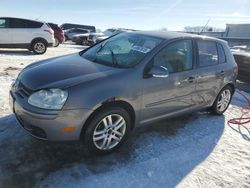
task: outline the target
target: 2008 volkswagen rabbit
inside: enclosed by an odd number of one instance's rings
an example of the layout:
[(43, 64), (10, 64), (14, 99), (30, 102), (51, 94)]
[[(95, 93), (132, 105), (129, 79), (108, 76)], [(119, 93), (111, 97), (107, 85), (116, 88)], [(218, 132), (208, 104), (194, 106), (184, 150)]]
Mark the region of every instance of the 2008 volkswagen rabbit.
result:
[(157, 120), (209, 107), (216, 114), (222, 114), (228, 107), (235, 89), (235, 82), (237, 74), (237, 66), (226, 42), (217, 39), (180, 33), (158, 32), (133, 32), (119, 34), (78, 53), (41, 61), (30, 65), (23, 69), (10, 90), (10, 103), (18, 121), (30, 134), (39, 139), (59, 141), (84, 139), (87, 148), (94, 152), (105, 153), (117, 149), (124, 141), (132, 129), (137, 125), (153, 122)]

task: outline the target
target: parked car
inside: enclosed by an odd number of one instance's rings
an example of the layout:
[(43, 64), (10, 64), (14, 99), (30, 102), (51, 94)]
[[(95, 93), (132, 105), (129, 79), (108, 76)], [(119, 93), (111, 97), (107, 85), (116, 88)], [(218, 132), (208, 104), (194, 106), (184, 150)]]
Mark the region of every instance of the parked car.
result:
[(91, 33), (90, 31), (87, 33), (74, 35), (72, 39), (72, 42), (74, 42), (79, 45), (88, 45), (88, 41), (87, 40), (89, 36)]
[(128, 31), (137, 31), (135, 30), (128, 29), (118, 28), (110, 28), (112, 29), (108, 29), (103, 32), (97, 33), (91, 33), (88, 38), (88, 44), (91, 45), (92, 45), (101, 41), (109, 37), (117, 34), (120, 33)]
[(226, 42), (218, 39), (180, 33), (158, 32), (123, 32), (78, 53), (63, 56), (41, 61), (27, 66), (18, 76), (10, 91), (10, 104), (21, 126), (32, 135), (37, 138), (45, 140), (59, 141), (82, 140), (91, 152), (104, 153), (110, 152), (120, 147), (123, 142), (127, 139), (130, 132), (137, 126), (154, 122), (161, 119), (177, 116), (199, 110), (208, 108), (215, 114), (220, 115), (224, 113), (228, 107), (235, 89), (235, 82), (237, 75), (237, 66)]
[(47, 51), (47, 47), (53, 46), (54, 42), (55, 42), (54, 37), (54, 33), (53, 31), (48, 24), (41, 22), (33, 20), (22, 19), (20, 18), (0, 17), (0, 48), (26, 48), (32, 51), (36, 54), (43, 54)]
[(101, 38), (103, 40), (109, 37), (105, 34), (101, 32), (99, 33), (92, 33), (88, 36), (87, 40), (87, 44), (90, 45), (96, 44), (98, 41), (101, 41)]
[(74, 28), (79, 28), (88, 30), (92, 32), (96, 32), (96, 30), (95, 26), (83, 25), (79, 24), (65, 23), (60, 26), (63, 30), (66, 30)]
[(249, 83), (250, 83), (250, 52), (242, 51), (236, 51), (232, 52), (234, 56), (235, 60), (238, 65), (238, 73), (239, 71), (237, 79), (244, 82)]
[(65, 41), (64, 33), (62, 29), (56, 24), (52, 23), (48, 23), (51, 28), (53, 29), (54, 33), (55, 42), (54, 46), (56, 47), (60, 46), (58, 45), (62, 43)]
[(90, 32), (89, 30), (77, 28), (71, 28), (73, 29), (69, 29), (64, 31), (65, 38), (66, 42), (68, 40), (72, 40), (75, 35), (82, 34), (86, 34)]

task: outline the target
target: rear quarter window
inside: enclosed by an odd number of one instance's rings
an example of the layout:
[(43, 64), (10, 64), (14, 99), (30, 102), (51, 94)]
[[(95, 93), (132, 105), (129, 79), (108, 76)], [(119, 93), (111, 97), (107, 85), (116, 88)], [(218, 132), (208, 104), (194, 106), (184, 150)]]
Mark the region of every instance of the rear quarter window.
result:
[(224, 49), (222, 45), (218, 43), (217, 42), (217, 47), (219, 59), (219, 63), (225, 63), (226, 61), (226, 57)]
[(199, 67), (203, 67), (210, 66), (218, 64), (218, 60), (217, 43), (213, 41), (198, 40), (197, 43), (198, 49), (199, 63)]

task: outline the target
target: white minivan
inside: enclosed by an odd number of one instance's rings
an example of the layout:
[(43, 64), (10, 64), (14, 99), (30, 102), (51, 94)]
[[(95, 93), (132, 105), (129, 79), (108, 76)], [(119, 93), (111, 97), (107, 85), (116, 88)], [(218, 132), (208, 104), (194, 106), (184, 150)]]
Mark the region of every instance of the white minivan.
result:
[(50, 27), (48, 24), (38, 21), (24, 19), (16, 18), (4, 17), (0, 17), (0, 48), (26, 48), (32, 51), (36, 54), (43, 54), (47, 51), (47, 47), (53, 46), (55, 40), (54, 39), (54, 32)]

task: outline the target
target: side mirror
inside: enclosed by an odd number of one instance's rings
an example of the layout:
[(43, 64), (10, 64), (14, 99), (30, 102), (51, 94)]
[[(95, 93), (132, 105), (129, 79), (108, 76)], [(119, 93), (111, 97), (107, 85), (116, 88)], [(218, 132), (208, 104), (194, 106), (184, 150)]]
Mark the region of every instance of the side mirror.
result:
[(167, 78), (169, 76), (169, 72), (167, 68), (163, 66), (153, 66), (149, 72), (148, 74), (153, 77), (158, 78)]

